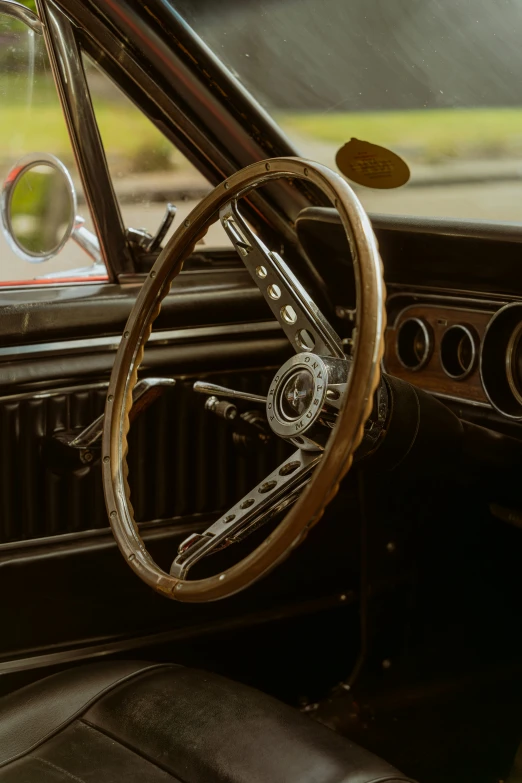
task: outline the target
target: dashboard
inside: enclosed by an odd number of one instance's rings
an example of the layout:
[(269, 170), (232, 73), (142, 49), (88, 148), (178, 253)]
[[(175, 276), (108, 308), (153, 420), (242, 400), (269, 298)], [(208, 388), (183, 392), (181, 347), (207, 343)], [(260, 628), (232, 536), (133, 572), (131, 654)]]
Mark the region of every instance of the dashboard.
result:
[[(494, 417), (512, 425), (522, 422), (522, 227), (514, 224), (490, 224), (389, 216), (370, 216), (379, 243), (387, 289), (387, 308), (388, 324), (385, 337), (384, 371), (436, 395), (453, 406), (458, 405), (475, 411), (475, 420)], [(335, 308), (355, 306), (355, 287), (346, 284), (346, 271), (353, 263), (346, 237), (335, 210), (315, 207), (303, 211), (297, 220), (298, 238), (309, 259), (323, 275), (327, 289), (336, 296), (344, 296), (348, 301), (334, 301)]]
[(394, 294), (388, 299), (389, 322), (386, 337), (384, 365), (386, 371), (425, 390), (454, 400), (492, 407), (509, 419), (522, 420), (522, 303), (497, 304), (479, 299), (462, 301), (452, 297), (423, 297)]

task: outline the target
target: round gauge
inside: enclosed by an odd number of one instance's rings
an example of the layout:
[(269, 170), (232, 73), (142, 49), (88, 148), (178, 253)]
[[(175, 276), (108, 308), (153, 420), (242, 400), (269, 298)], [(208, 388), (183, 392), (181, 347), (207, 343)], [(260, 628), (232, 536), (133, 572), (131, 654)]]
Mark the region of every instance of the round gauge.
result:
[(396, 348), (398, 359), (404, 367), (412, 371), (418, 371), (427, 364), (432, 352), (432, 342), (431, 329), (425, 321), (419, 318), (410, 317), (404, 320), (399, 327), (397, 333)]
[(484, 336), (480, 360), (480, 370), (484, 389), (492, 405), (502, 414), (513, 419), (522, 420), (522, 304), (514, 303), (501, 308), (493, 317), (489, 323)]
[(467, 377), (471, 373), (475, 366), (477, 352), (476, 348), (477, 340), (474, 330), (466, 325), (457, 324), (448, 328), (444, 333), (441, 340), (440, 349), (440, 359), (441, 365), (445, 373), (450, 377), (456, 380), (461, 380)]

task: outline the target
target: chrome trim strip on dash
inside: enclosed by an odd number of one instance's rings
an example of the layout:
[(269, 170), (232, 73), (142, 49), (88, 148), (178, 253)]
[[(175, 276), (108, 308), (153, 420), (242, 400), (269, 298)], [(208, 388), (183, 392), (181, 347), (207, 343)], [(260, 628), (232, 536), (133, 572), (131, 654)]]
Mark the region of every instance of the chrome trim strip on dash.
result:
[[(464, 316), (467, 313), (485, 313), (493, 317), (496, 313), (492, 311), (469, 306), (457, 306), (453, 304), (450, 304), (445, 307), (446, 310), (451, 310)], [(405, 305), (396, 315), (393, 321), (388, 324), (388, 328), (395, 327), (400, 318), (404, 316), (409, 310), (414, 309), (419, 306), (417, 302), (412, 302)], [(427, 302), (422, 304), (427, 308), (433, 309), (439, 309), (439, 305)]]
[(498, 298), (495, 294), (495, 298), (488, 298), (488, 294), (473, 291), (445, 289), (437, 289), (438, 293), (433, 292), (431, 288), (420, 286), (411, 286), (394, 283), (387, 283), (387, 289), (391, 290), (394, 289), (394, 293), (389, 294), (387, 298), (388, 304), (396, 298), (403, 296), (417, 299), (443, 301), (452, 301), (461, 303), (461, 307), (465, 308), (467, 303), (501, 307), (512, 301), (520, 301), (521, 298), (510, 294), (509, 299)]
[[(9, 562), (16, 560), (23, 560), (27, 557), (33, 559), (40, 555), (45, 558), (55, 554), (57, 545), (61, 546), (61, 551), (67, 550), (74, 550), (83, 543), (87, 542), (91, 550), (109, 547), (116, 545), (107, 518), (107, 527), (97, 528), (36, 538), (0, 543), (0, 564), (6, 552), (10, 553)], [(151, 540), (175, 534), (182, 538), (193, 532), (203, 530), (216, 519), (217, 513), (189, 514), (183, 517), (173, 517), (146, 521), (138, 524), (143, 536)]]
[[(81, 352), (116, 351), (121, 340), (121, 335), (109, 336), (71, 340), (56, 342), (0, 347), (0, 358), (22, 359), (38, 356), (52, 355)], [(160, 331), (153, 333), (147, 342), (151, 344), (166, 344), (174, 342), (183, 342), (196, 341), (210, 337), (214, 337), (255, 334), (261, 332), (282, 332), (281, 327), (277, 321), (263, 321), (259, 322), (197, 327)]]
[(29, 399), (33, 400), (74, 393), (99, 389), (103, 389), (108, 387), (108, 381), (93, 383), (47, 389), (39, 391), (37, 390), (9, 395), (0, 396), (0, 403)]
[(490, 409), (494, 407), (489, 403), (481, 401), (477, 401), (446, 394), (438, 392), (430, 392), (434, 396), (443, 400), (446, 399), (454, 402), (466, 404), (475, 407), (480, 407)]

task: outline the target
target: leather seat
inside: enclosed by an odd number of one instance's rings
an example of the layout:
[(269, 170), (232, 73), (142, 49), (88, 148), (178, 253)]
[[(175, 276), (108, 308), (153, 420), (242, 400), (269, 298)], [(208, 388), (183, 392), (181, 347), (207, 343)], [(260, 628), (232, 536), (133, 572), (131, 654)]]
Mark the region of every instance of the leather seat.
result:
[(215, 675), (174, 665), (160, 665), (141, 662), (106, 662), (74, 668), (46, 678), (0, 699), (0, 783), (218, 783), (403, 783), (408, 780), (389, 765), (289, 707), (257, 691)]

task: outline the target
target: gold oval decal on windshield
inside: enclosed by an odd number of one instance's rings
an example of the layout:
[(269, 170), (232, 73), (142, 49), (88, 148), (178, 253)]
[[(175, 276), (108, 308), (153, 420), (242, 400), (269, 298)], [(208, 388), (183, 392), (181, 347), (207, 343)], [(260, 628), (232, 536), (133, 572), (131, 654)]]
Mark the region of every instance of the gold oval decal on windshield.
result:
[(382, 189), (397, 188), (407, 183), (410, 177), (410, 170), (405, 161), (392, 151), (380, 146), (354, 138), (347, 143), (336, 154), (336, 164), (340, 171), (353, 182), (368, 187)]

